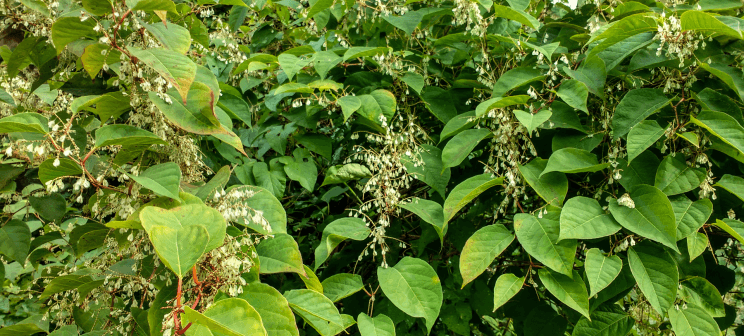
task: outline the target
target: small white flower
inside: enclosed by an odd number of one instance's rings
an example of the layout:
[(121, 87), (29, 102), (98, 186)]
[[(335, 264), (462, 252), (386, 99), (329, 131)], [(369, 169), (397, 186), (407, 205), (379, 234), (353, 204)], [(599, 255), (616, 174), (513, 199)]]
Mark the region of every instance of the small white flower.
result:
[(58, 167), (60, 164), (60, 160), (59, 158), (55, 158), (54, 163), (53, 161), (53, 166), (56, 167)]

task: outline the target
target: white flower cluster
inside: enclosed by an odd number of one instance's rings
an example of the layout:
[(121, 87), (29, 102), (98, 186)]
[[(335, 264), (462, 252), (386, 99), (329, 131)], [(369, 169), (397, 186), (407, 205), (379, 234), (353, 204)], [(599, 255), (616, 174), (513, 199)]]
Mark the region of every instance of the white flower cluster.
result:
[(270, 224), (263, 214), (263, 210), (254, 209), (246, 205), (246, 201), (256, 195), (257, 191), (250, 186), (243, 186), (234, 188), (228, 191), (222, 190), (218, 190), (214, 195), (210, 203), (213, 207), (219, 211), (228, 222), (236, 222), (244, 224), (253, 224), (261, 226), (267, 233), (272, 231)]
[(477, 1), (467, 0), (455, 0), (455, 8), (452, 9), (453, 15), (452, 25), (457, 26), (466, 25), (466, 32), (479, 37), (485, 36), (489, 23), (483, 18)]
[(628, 193), (625, 193), (619, 198), (617, 200), (618, 205), (627, 207), (632, 209), (636, 207), (634, 202)]
[(697, 35), (693, 32), (682, 30), (680, 19), (675, 16), (668, 16), (663, 12), (661, 16), (661, 24), (658, 25), (657, 32), (654, 39), (658, 39), (660, 43), (657, 49), (657, 56), (661, 55), (666, 45), (665, 56), (670, 57), (678, 58), (680, 62), (680, 67), (684, 66), (684, 61), (692, 56), (699, 46), (705, 47), (704, 36), (701, 34)]

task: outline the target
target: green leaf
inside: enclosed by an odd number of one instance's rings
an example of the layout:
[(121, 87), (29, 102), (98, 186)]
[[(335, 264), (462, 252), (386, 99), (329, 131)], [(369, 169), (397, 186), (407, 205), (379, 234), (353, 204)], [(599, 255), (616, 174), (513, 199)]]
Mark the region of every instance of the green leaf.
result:
[(63, 218), (67, 210), (67, 203), (65, 197), (58, 193), (53, 193), (49, 195), (37, 197), (33, 196), (29, 197), (29, 202), (40, 216), (45, 219), (51, 221), (57, 221)]
[(21, 132), (28, 132), (46, 134), (49, 130), (47, 118), (38, 113), (24, 112), (25, 113), (20, 113), (6, 117), (0, 119), (0, 134), (4, 133)]
[(96, 140), (95, 147), (97, 148), (114, 145), (128, 146), (160, 144), (167, 144), (167, 143), (154, 134), (143, 129), (133, 126), (121, 124), (103, 126), (96, 131)]
[(475, 232), (466, 242), (462, 250), (460, 260), (459, 266), (463, 281), (462, 288), (472, 281), (486, 270), (494, 260), (497, 257), (511, 244), (515, 237), (506, 227), (500, 224), (494, 224), (482, 228)]
[(361, 47), (355, 46), (349, 48), (344, 54), (343, 58), (345, 61), (351, 59), (365, 57), (370, 57), (375, 56), (381, 54), (386, 54), (390, 51), (388, 47)]
[(714, 186), (720, 187), (724, 189), (737, 197), (744, 202), (744, 178), (737, 176), (728, 174), (724, 174), (720, 179)]
[(607, 306), (601, 310), (596, 310), (591, 313), (591, 320), (584, 317), (580, 318), (573, 331), (572, 336), (624, 336), (629, 334), (635, 323), (634, 318), (615, 306)]
[(658, 245), (647, 241), (643, 241), (628, 250), (628, 258), (630, 267), (633, 275), (636, 280), (641, 291), (655, 310), (663, 316), (672, 306), (675, 300), (678, 286), (679, 276), (676, 263), (672, 257), (664, 248)]
[(475, 112), (475, 116), (480, 117), (486, 115), (495, 109), (504, 108), (509, 106), (526, 104), (531, 97), (527, 95), (517, 95), (515, 96), (500, 97), (495, 97), (482, 102), (477, 106)]
[[(744, 39), (741, 30), (737, 30), (730, 27), (713, 15), (699, 11), (688, 10), (684, 12), (680, 17), (680, 25), (683, 31), (693, 30), (697, 32), (701, 32), (712, 33), (716, 35), (728, 36), (737, 39)], [(706, 36), (711, 36), (713, 35), (706, 34)]]
[(462, 131), (456, 135), (447, 143), (442, 151), (442, 161), (445, 167), (453, 167), (457, 166), (464, 161), (475, 147), (484, 139), (491, 135), (491, 131), (486, 128), (479, 128)]
[(307, 149), (298, 148), (293, 151), (294, 160), (285, 166), (284, 165), (284, 170), (288, 177), (293, 180), (299, 182), (301, 186), (311, 192), (314, 190), (318, 174), (317, 168), (312, 157)]
[(278, 56), (278, 62), (287, 76), (290, 81), (291, 79), (311, 61), (307, 59), (302, 59), (294, 55), (287, 53), (283, 53)]
[(387, 316), (383, 314), (379, 314), (373, 318), (370, 317), (364, 313), (360, 313), (357, 318), (359, 330), (361, 336), (396, 336), (395, 326), (392, 320)]
[(541, 198), (549, 204), (556, 206), (561, 206), (566, 197), (568, 189), (568, 181), (564, 173), (554, 172), (542, 175), (547, 165), (548, 161), (539, 158), (535, 158), (527, 164), (518, 166), (522, 176)]
[(448, 223), (457, 213), (459, 211), (479, 195), (494, 186), (503, 184), (504, 177), (496, 178), (492, 177), (491, 174), (481, 174), (469, 178), (459, 184), (453, 188), (445, 200), (443, 208), (443, 211), (445, 223)]
[(155, 206), (144, 207), (139, 214), (139, 218), (145, 230), (150, 234), (151, 229), (158, 226), (162, 226), (177, 230), (191, 226), (203, 226), (208, 233), (208, 242), (205, 250), (210, 251), (222, 245), (225, 237), (227, 224), (224, 218), (220, 212), (213, 208), (200, 203), (186, 204), (169, 209), (160, 208)]
[(356, 218), (350, 217), (348, 218), (341, 218), (334, 221), (329, 224), (324, 228), (320, 243), (315, 250), (315, 264), (314, 269), (317, 270), (322, 263), (328, 258), (333, 250), (342, 242), (347, 239), (361, 241), (367, 238), (371, 234), (370, 230), (361, 218)]
[(706, 222), (712, 213), (713, 209), (713, 203), (708, 199), (700, 199), (694, 202), (690, 201), (687, 197), (683, 195), (670, 198), (670, 201), (674, 211), (677, 230), (676, 240), (680, 240), (686, 238), (699, 230)]
[(680, 295), (686, 302), (695, 304), (695, 306), (700, 307), (713, 317), (725, 317), (725, 312), (724, 303), (721, 295), (714, 285), (704, 278), (697, 276), (691, 276), (680, 282), (682, 286)]
[(590, 290), (589, 296), (593, 297), (602, 290), (611, 284), (620, 273), (623, 265), (622, 261), (618, 256), (614, 255), (607, 257), (597, 248), (593, 248), (586, 251), (585, 270)]
[(105, 122), (111, 118), (117, 118), (125, 112), (131, 109), (129, 98), (120, 92), (113, 92), (97, 96), (85, 96), (77, 98), (71, 103), (71, 108), (74, 112), (87, 111), (97, 114), (101, 120), (101, 122)]
[(165, 265), (169, 268), (180, 278), (189, 273), (191, 269), (197, 262), (206, 250), (210, 237), (206, 228), (201, 225), (194, 225), (186, 226), (180, 229), (175, 229), (171, 227), (156, 225), (147, 230), (154, 247), (158, 255)]
[(400, 78), (401, 80), (418, 93), (420, 94), (425, 84), (425, 80), (423, 76), (417, 73), (413, 72), (408, 72)]
[(523, 126), (527, 129), (530, 134), (541, 125), (548, 120), (549, 120), (553, 113), (548, 110), (542, 110), (535, 114), (528, 112), (520, 110), (513, 110), (515, 116)]
[(580, 67), (576, 70), (572, 70), (569, 68), (564, 68), (564, 72), (574, 79), (580, 81), (586, 85), (590, 92), (601, 98), (605, 98), (604, 89), (607, 73), (604, 61), (598, 57), (587, 57), (582, 63)]
[(589, 91), (586, 85), (583, 82), (573, 79), (562, 81), (557, 93), (557, 95), (570, 106), (574, 108), (588, 113), (587, 102)]
[(285, 209), (279, 200), (269, 191), (260, 187), (252, 186), (240, 186), (244, 193), (253, 195), (249, 198), (244, 200), (244, 205), (247, 209), (252, 211), (257, 215), (256, 211), (260, 211), (261, 219), (260, 223), (251, 221), (245, 224), (251, 229), (259, 233), (266, 235), (277, 233), (286, 233), (287, 219)]
[(404, 257), (393, 267), (385, 268), (379, 267), (377, 271), (379, 283), (384, 294), (394, 305), (407, 314), (413, 317), (425, 318), (427, 333), (430, 332), (439, 314), (442, 305), (443, 297), (442, 287), (438, 276), (434, 269), (425, 261), (410, 257)]
[(135, 57), (154, 70), (171, 84), (181, 96), (185, 105), (189, 90), (196, 76), (197, 68), (196, 64), (188, 57), (176, 51), (165, 49), (140, 49), (132, 47), (127, 47), (127, 50)]
[(691, 122), (705, 129), (728, 145), (736, 149), (739, 153), (744, 154), (744, 129), (733, 117), (721, 112), (707, 111), (703, 111), (695, 117), (691, 117)]
[(264, 274), (283, 273), (291, 272), (305, 275), (304, 267), (301, 254), (297, 243), (292, 236), (284, 233), (275, 234), (273, 238), (268, 238), (260, 242), (256, 248), (260, 264), (260, 273)]
[(322, 51), (315, 53), (313, 59), (314, 63), (314, 67), (321, 79), (325, 79), (328, 72), (339, 63), (344, 59), (332, 51), (328, 50), (326, 51)]
[(744, 223), (737, 220), (729, 219), (726, 218), (722, 219), (717, 219), (715, 224), (720, 228), (730, 234), (733, 238), (738, 240), (740, 243), (744, 244)]
[(606, 213), (595, 199), (581, 196), (575, 196), (567, 201), (561, 212), (560, 219), (560, 231), (559, 240), (568, 239), (592, 239), (604, 237), (614, 234), (620, 230), (621, 226), (616, 222), (612, 216)]
[(257, 311), (246, 300), (239, 298), (227, 298), (227, 299), (216, 301), (202, 314), (192, 309), (187, 305), (184, 306), (184, 312), (187, 319), (194, 324), (186, 334), (195, 335), (214, 335), (239, 336), (268, 335), (263, 325), (261, 317)]
[(305, 272), (306, 276), (300, 275), (300, 279), (304, 282), (306, 288), (323, 294), (324, 291), (319, 279), (315, 273), (307, 266), (303, 264), (303, 268)]
[(89, 38), (94, 39), (98, 36), (93, 29), (97, 24), (95, 20), (89, 20), (81, 21), (77, 15), (73, 17), (63, 17), (58, 19), (52, 26), (51, 39), (59, 55), (62, 52), (68, 44), (81, 38)]
[(444, 123), (446, 123), (457, 115), (457, 109), (454, 103), (454, 99), (451, 91), (448, 91), (438, 87), (432, 86), (426, 86), (421, 94), (421, 99), (424, 101), (427, 108), (435, 117)]
[(58, 293), (80, 288), (95, 282), (99, 285), (103, 285), (103, 281), (99, 280), (95, 280), (92, 276), (97, 271), (90, 269), (83, 269), (72, 274), (57, 277), (52, 279), (45, 287), (43, 292), (39, 297), (39, 301), (44, 301), (48, 298)]
[(709, 88), (706, 88), (701, 91), (693, 94), (693, 96), (700, 105), (702, 110), (709, 110), (726, 113), (736, 119), (740, 124), (744, 124), (744, 119), (742, 116), (742, 111), (733, 99), (729, 96)]
[(559, 214), (554, 211), (550, 211), (539, 218), (528, 214), (520, 213), (515, 215), (514, 220), (514, 224), (516, 236), (525, 251), (530, 255), (546, 266), (558, 272), (569, 276), (573, 276), (573, 267), (576, 251), (578, 244), (576, 240), (570, 239), (558, 241), (560, 227), (559, 226)]
[(720, 63), (707, 64), (706, 62), (702, 62), (701, 67), (717, 77), (733, 90), (738, 96), (740, 100), (744, 100), (744, 82), (743, 73), (741, 69), (730, 67)]
[(541, 26), (540, 22), (532, 16), (522, 11), (513, 8), (500, 5), (494, 3), (494, 17), (501, 17), (516, 21), (535, 30), (539, 30)]
[(458, 115), (447, 122), (442, 130), (440, 137), (440, 143), (448, 138), (457, 134), (467, 129), (469, 129), (476, 124), (475, 111), (470, 111), (465, 113)]
[(319, 13), (324, 10), (329, 8), (334, 4), (334, 0), (317, 0), (310, 8), (307, 14), (307, 20), (311, 19)]
[(525, 277), (517, 277), (513, 274), (509, 273), (505, 273), (497, 278), (494, 287), (493, 313), (495, 311), (506, 303), (520, 291), (525, 281)]
[[(95, 43), (85, 47), (83, 54), (80, 59), (83, 65), (83, 67), (92, 78), (96, 78), (106, 64), (109, 66), (120, 61), (121, 52), (108, 45), (99, 43)], [(117, 106), (118, 109), (129, 108), (129, 106)]]
[(423, 11), (407, 11), (406, 13), (400, 16), (387, 15), (383, 15), (382, 18), (389, 23), (405, 32), (408, 36), (412, 35), (416, 28), (421, 22), (424, 16)]
[(345, 96), (337, 99), (337, 104), (341, 107), (345, 122), (351, 115), (361, 107), (361, 101), (358, 97), (354, 96)]
[(588, 151), (576, 148), (563, 148), (552, 153), (548, 160), (545, 170), (539, 175), (541, 177), (551, 172), (575, 173), (588, 172), (595, 172), (609, 167), (609, 163), (597, 163), (597, 156)]
[(80, 166), (72, 160), (65, 158), (59, 158), (59, 165), (55, 167), (54, 163), (56, 159), (49, 159), (44, 161), (39, 167), (38, 174), (39, 180), (43, 183), (62, 177), (69, 176), (80, 176), (83, 172)]
[(294, 139), (300, 144), (311, 151), (316, 153), (330, 160), (332, 155), (332, 141), (328, 137), (318, 134), (305, 134), (303, 135), (294, 136)]
[(158, 22), (151, 24), (149, 24), (143, 21), (139, 21), (166, 49), (174, 51), (180, 54), (186, 54), (190, 48), (191, 42), (191, 37), (188, 29), (176, 24), (169, 22)]
[(208, 182), (198, 188), (194, 194), (195, 196), (203, 201), (214, 196), (217, 191), (223, 188), (228, 181), (230, 177), (231, 173), (230, 166), (224, 166), (216, 172)]
[(587, 54), (587, 58), (597, 55), (600, 52), (619, 42), (636, 35), (646, 32), (657, 30), (657, 19), (653, 16), (646, 13), (640, 13), (623, 18), (610, 26), (610, 27), (600, 34), (592, 39), (594, 41), (603, 40)]
[(631, 90), (627, 93), (616, 107), (612, 122), (614, 139), (616, 139), (628, 133), (634, 127), (649, 116), (668, 104), (672, 101), (666, 97), (661, 89), (652, 89), (643, 88)]
[(180, 167), (175, 162), (169, 162), (167, 163), (159, 164), (148, 168), (138, 176), (127, 174), (130, 178), (159, 195), (169, 197), (179, 201), (181, 173)]
[[(535, 81), (542, 81), (545, 77), (545, 75), (541, 69), (536, 69), (530, 66), (531, 67), (520, 67), (514, 68), (501, 75), (494, 85), (492, 92), (493, 96), (498, 97), (504, 96), (508, 92), (514, 89)], [(491, 109), (486, 109), (485, 112), (489, 111)]]
[(253, 174), (257, 184), (269, 191), (277, 198), (281, 198), (285, 191), (286, 185), (286, 176), (284, 170), (280, 164), (272, 164), (270, 168), (265, 162), (258, 162), (253, 165)]
[(541, 268), (538, 272), (540, 279), (547, 290), (563, 303), (580, 313), (584, 316), (589, 319), (589, 299), (586, 287), (578, 272), (574, 270), (571, 277), (563, 274), (554, 272), (546, 268)]
[(446, 188), (451, 176), (451, 168), (444, 168), (441, 158), (442, 150), (434, 146), (426, 144), (421, 144), (419, 152), (414, 152), (401, 158), (402, 163), (405, 165), (407, 173), (413, 177), (427, 184), (444, 198)]
[(17, 261), (20, 265), (24, 265), (30, 249), (31, 239), (31, 232), (28, 226), (25, 222), (16, 219), (12, 219), (0, 228), (0, 253), (13, 260)]
[(323, 182), (321, 186), (332, 184), (345, 183), (352, 180), (356, 180), (371, 177), (372, 175), (368, 168), (362, 165), (354, 163), (349, 163), (351, 164), (339, 165), (330, 167), (327, 171)]
[(98, 16), (106, 15), (112, 13), (112, 4), (107, 0), (83, 0), (82, 3), (84, 9), (91, 14)]
[(688, 305), (686, 309), (681, 309), (679, 310), (673, 309), (669, 311), (669, 317), (673, 330), (677, 336), (689, 336), (720, 335), (721, 332), (715, 320), (704, 310), (693, 305)]
[(434, 229), (437, 233), (440, 239), (440, 242), (443, 247), (444, 237), (447, 231), (447, 223), (445, 222), (443, 208), (439, 203), (429, 200), (413, 197), (409, 203), (399, 204), (400, 207), (416, 214), (419, 218), (432, 225)]
[(338, 273), (340, 274), (335, 274), (322, 281), (323, 290), (323, 294), (334, 302), (337, 302), (363, 289), (364, 286), (360, 275), (347, 273)]
[(664, 133), (666, 130), (659, 126), (658, 122), (654, 120), (644, 120), (639, 123), (630, 130), (627, 141), (628, 162), (630, 162), (656, 142)]
[(126, 0), (126, 4), (129, 9), (133, 11), (135, 10), (150, 11), (166, 11), (176, 13), (176, 7), (172, 0)]
[(676, 223), (674, 220), (674, 211), (670, 201), (662, 191), (655, 187), (647, 185), (637, 185), (628, 193), (635, 206), (632, 208), (618, 204), (617, 200), (610, 200), (609, 205), (609, 209), (613, 216), (622, 226), (631, 231), (642, 236), (661, 243), (669, 247), (673, 250), (679, 253), (676, 244)]
[(686, 240), (687, 243), (689, 256), (689, 260), (694, 260), (702, 254), (708, 247), (709, 241), (707, 235), (699, 232), (695, 232), (688, 236)]
[(618, 168), (622, 170), (622, 177), (617, 181), (627, 190), (632, 190), (636, 185), (644, 184), (653, 185), (656, 172), (660, 162), (654, 153), (648, 150), (647, 150), (636, 157), (632, 162), (628, 163), (625, 159), (618, 159)]
[(330, 299), (326, 298), (323, 294), (307, 289), (301, 289), (299, 290), (291, 290), (284, 293), (284, 295), (293, 311), (295, 312), (304, 318), (307, 315), (315, 317), (339, 326), (343, 326), (344, 322), (338, 310)]
[(674, 156), (669, 155), (663, 159), (657, 171), (655, 179), (655, 186), (663, 191), (666, 195), (670, 196), (684, 193), (692, 190), (698, 187), (706, 178), (706, 169), (693, 167), (685, 162), (685, 158), (682, 155)]
[(268, 336), (299, 336), (299, 332), (297, 326), (294, 316), (285, 297), (274, 288), (266, 284), (257, 282), (249, 284), (243, 288), (243, 292), (238, 297), (247, 301), (258, 313)]

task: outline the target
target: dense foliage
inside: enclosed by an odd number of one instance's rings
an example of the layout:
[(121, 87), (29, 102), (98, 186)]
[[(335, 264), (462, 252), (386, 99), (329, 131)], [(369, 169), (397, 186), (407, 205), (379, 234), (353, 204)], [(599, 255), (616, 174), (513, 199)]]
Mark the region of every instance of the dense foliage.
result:
[(580, 336), (667, 335), (688, 336), (744, 334), (744, 252), (744, 154), (744, 5), (741, 0), (579, 0), (572, 3), (546, 0), (0, 0), (2, 38), (0, 77), (0, 335), (266, 335), (567, 335)]

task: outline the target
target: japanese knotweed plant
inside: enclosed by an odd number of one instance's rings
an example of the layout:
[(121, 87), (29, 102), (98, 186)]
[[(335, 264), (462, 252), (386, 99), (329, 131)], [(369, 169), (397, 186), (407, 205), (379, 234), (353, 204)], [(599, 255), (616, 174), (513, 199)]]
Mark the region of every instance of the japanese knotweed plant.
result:
[(0, 0), (0, 335), (274, 336), (395, 335), (552, 335), (597, 336), (654, 335), (704, 336), (739, 335), (744, 331), (744, 221), (744, 25), (742, 0), (124, 0)]

